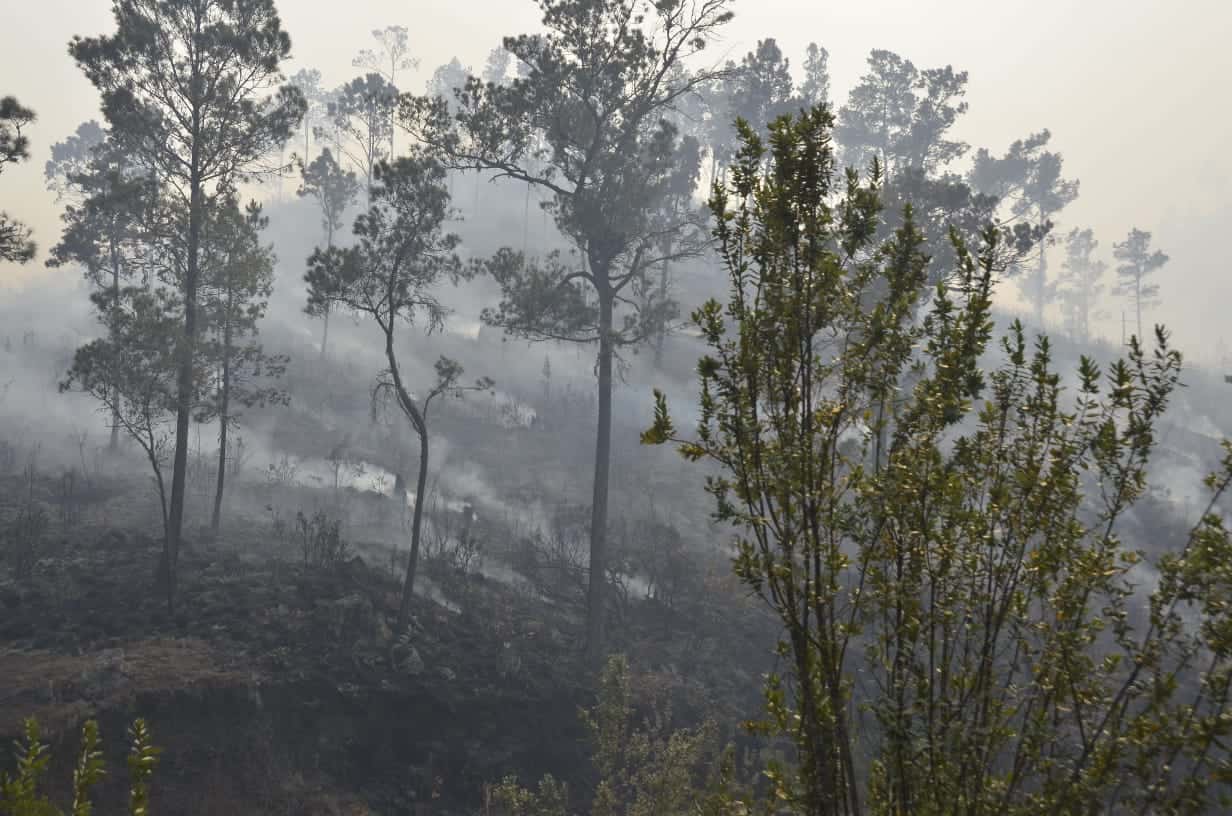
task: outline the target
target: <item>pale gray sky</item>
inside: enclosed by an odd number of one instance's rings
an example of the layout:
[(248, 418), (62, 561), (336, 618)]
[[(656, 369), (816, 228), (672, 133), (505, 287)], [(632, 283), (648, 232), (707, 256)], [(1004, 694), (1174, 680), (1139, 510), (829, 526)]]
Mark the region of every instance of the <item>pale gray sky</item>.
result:
[[(810, 40), (830, 49), (833, 93), (840, 102), (861, 72), (870, 48), (890, 48), (924, 68), (949, 63), (970, 73), (968, 112), (955, 131), (960, 138), (1000, 153), (1010, 141), (1047, 126), (1053, 133), (1054, 148), (1064, 153), (1067, 175), (1081, 179), (1081, 197), (1062, 214), (1062, 228), (1093, 226), (1109, 262), (1112, 244), (1134, 226), (1154, 232), (1156, 245), (1173, 257), (1159, 279), (1165, 304), (1151, 316), (1173, 326), (1178, 342), (1194, 358), (1214, 362), (1213, 348), (1220, 336), (1231, 344), (1232, 257), (1227, 240), (1232, 223), (1232, 3), (1225, 0), (735, 0), (736, 16), (713, 55), (739, 57), (763, 37), (774, 36), (795, 64)], [(58, 238), (58, 216), (53, 197), (42, 188), (42, 167), (51, 144), (68, 136), (83, 119), (98, 118), (96, 95), (65, 52), (70, 36), (112, 30), (109, 0), (40, 0), (6, 14), (0, 37), (0, 94), (12, 94), (37, 111), (40, 120), (31, 130), (33, 160), (0, 176), (0, 207), (33, 226), (43, 252)], [(502, 35), (535, 29), (539, 16), (532, 0), (279, 0), (279, 8), (295, 47), (288, 73), (304, 66), (319, 68), (331, 86), (352, 77), (351, 56), (370, 44), (369, 30), (391, 24), (408, 25), (421, 68), (407, 86), (418, 91), (433, 68), (454, 56), (477, 68)], [(45, 285), (72, 272), (43, 269), (41, 258), (23, 268), (0, 266), (0, 286)], [(1106, 336), (1119, 337), (1120, 304), (1103, 326)]]

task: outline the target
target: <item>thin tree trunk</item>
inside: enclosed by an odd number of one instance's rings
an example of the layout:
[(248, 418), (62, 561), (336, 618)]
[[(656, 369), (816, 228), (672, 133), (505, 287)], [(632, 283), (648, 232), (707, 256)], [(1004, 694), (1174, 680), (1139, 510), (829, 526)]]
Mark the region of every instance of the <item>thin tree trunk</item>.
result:
[[(323, 332), (320, 353), (320, 360), (326, 359), (329, 323), (329, 317), (331, 309), (331, 304), (327, 301), (324, 306), (323, 323)], [(333, 249), (333, 237), (335, 229), (335, 219), (340, 219), (341, 213), (336, 215), (328, 211), (326, 213), (326, 243), (327, 249)]]
[[(658, 324), (655, 342), (653, 363), (656, 369), (661, 368), (666, 335), (666, 322)], [(661, 306), (666, 302), (668, 286), (669, 262), (665, 260), (661, 263), (658, 291)], [(670, 245), (665, 249), (665, 255), (670, 251)]]
[(425, 417), (419, 410), (407, 391), (401, 379), (393, 347), (392, 317), (386, 336), (386, 354), (392, 380), (400, 406), (418, 434), (420, 445), (420, 460), (415, 503), (412, 522), (411, 547), (399, 608), (397, 631), (404, 632), (409, 622), (410, 610), (420, 546), (420, 537), (429, 452), (428, 437)]
[(233, 293), (229, 291), (224, 329), (222, 377), (220, 400), (219, 456), (217, 470), (217, 481), (211, 523), (211, 532), (216, 539), (220, 527), (221, 508), (223, 499), (225, 483), (227, 442), (229, 419), (230, 362), (232, 341), (231, 310), (233, 306)]
[[(118, 252), (113, 232), (113, 236), (111, 240), (112, 281), (111, 336), (115, 342), (119, 313), (119, 298), (120, 294)], [(109, 446), (109, 450), (113, 452), (118, 448), (119, 429), (120, 425), (119, 400), (113, 401)]]
[(596, 269), (594, 278), (599, 287), (599, 296), (598, 415), (590, 538), (589, 579), (587, 603), (587, 654), (596, 663), (602, 656), (603, 650), (606, 577), (606, 543), (611, 444), (612, 382), (613, 340), (612, 336), (613, 296), (607, 289), (607, 269)]
[(186, 486), (188, 448), (193, 389), (193, 369), (197, 323), (197, 292), (201, 222), (203, 205), (200, 176), (200, 144), (196, 134), (199, 129), (198, 112), (194, 109), (194, 138), (191, 157), (189, 227), (184, 296), (184, 334), (179, 351), (177, 386), (176, 433), (169, 518), (166, 546), (168, 571), (167, 582), (169, 611), (174, 615), (176, 595), (176, 577), (183, 522)]
[(110, 431), (109, 450), (113, 452), (118, 449), (119, 429), (119, 421), (118, 412), (113, 409), (112, 420)]
[[(1044, 320), (1047, 269), (1046, 262), (1046, 238), (1040, 242), (1040, 252), (1038, 262), (1035, 298), (1035, 313), (1036, 323), (1039, 328), (1043, 328)], [(1041, 231), (1044, 225), (1044, 219), (1041, 212)]]
[(1136, 313), (1137, 335), (1140, 344), (1143, 340), (1142, 329), (1141, 302), (1141, 272), (1135, 276), (1135, 301)]
[(526, 255), (528, 248), (529, 216), (529, 209), (531, 185), (526, 185), (526, 192), (524, 204), (524, 230), (523, 255)]
[(420, 535), (429, 458), (429, 443), (425, 427), (419, 431), (420, 445), (420, 460), (417, 481), (416, 496), (412, 522), (411, 549), (400, 602), (397, 629), (398, 633), (405, 631), (410, 618), (410, 609), (420, 547)]
[[(390, 110), (389, 119), (389, 160), (392, 164), (395, 156), (395, 144), (397, 111), (396, 107)], [(391, 57), (391, 69), (389, 77), (390, 84), (396, 89), (396, 60)]]
[[(147, 451), (147, 455), (154, 473), (159, 496), (162, 521), (164, 529), (164, 539), (168, 538), (169, 524), (168, 504), (166, 493), (166, 488), (161, 467), (154, 452), (154, 442), (151, 438)], [(167, 552), (164, 551), (164, 558)]]
[(320, 353), (320, 359), (324, 360), (326, 356), (326, 352), (328, 336), (330, 309), (329, 305), (327, 302), (323, 316), (323, 332)]

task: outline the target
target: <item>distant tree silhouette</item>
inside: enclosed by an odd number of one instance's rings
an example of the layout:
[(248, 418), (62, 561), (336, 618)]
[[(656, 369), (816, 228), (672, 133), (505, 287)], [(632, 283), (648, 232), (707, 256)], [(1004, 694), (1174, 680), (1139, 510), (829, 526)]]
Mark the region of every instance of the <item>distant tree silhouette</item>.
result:
[[(316, 201), (321, 211), (324, 245), (326, 249), (333, 248), (336, 233), (342, 226), (346, 211), (356, 199), (359, 191), (359, 184), (353, 172), (343, 171), (329, 150), (325, 149), (310, 165), (301, 166), (302, 183), (296, 193), (301, 197), (311, 197)], [(323, 329), (320, 352), (320, 358), (326, 357), (330, 314), (328, 301), (315, 307), (318, 311), (309, 311), (310, 315), (322, 317)]]
[[(377, 45), (377, 49), (362, 49), (352, 61), (353, 66), (377, 73), (386, 79), (389, 84), (397, 88), (399, 74), (405, 70), (412, 70), (418, 67), (419, 59), (410, 57), (409, 32), (405, 26), (388, 26), (382, 29), (375, 29), (370, 32)], [(388, 134), (390, 159), (395, 155), (395, 133), (394, 122), (395, 110), (387, 111), (389, 123)]]
[(1135, 310), (1136, 322), (1136, 336), (1142, 340), (1142, 307), (1158, 305), (1159, 285), (1149, 280), (1152, 275), (1169, 262), (1169, 257), (1161, 251), (1151, 249), (1152, 233), (1133, 228), (1122, 243), (1114, 243), (1114, 258), (1118, 263), (1116, 270), (1118, 281), (1113, 293), (1125, 295)]
[(809, 43), (803, 65), (803, 75), (799, 83), (797, 94), (802, 105), (807, 109), (822, 105), (830, 106), (830, 98), (829, 51), (816, 43)]
[(1091, 320), (1104, 316), (1104, 312), (1098, 309), (1099, 300), (1105, 289), (1102, 280), (1107, 270), (1107, 264), (1092, 257), (1099, 245), (1091, 229), (1080, 230), (1075, 228), (1066, 236), (1066, 258), (1063, 264), (1064, 271), (1058, 279), (1058, 294), (1067, 328), (1072, 336), (1084, 342), (1091, 338)]
[(1047, 250), (1055, 216), (1079, 196), (1079, 181), (1062, 178), (1063, 160), (1060, 154), (1045, 149), (1052, 136), (1047, 129), (1011, 144), (1004, 157), (995, 157), (985, 149), (978, 150), (969, 177), (971, 187), (1009, 203), (1012, 216), (1030, 222), (1040, 237), (1036, 268), (1032, 273), (1023, 275), (1020, 280), (1020, 287), (1032, 306), (1036, 327), (1043, 327), (1045, 306), (1056, 296), (1056, 284), (1048, 279)]

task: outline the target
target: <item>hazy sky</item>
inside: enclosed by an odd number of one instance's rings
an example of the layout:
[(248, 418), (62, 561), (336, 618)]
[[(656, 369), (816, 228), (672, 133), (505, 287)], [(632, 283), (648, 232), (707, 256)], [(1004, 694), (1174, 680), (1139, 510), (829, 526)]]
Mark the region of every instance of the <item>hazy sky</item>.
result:
[[(969, 111), (956, 129), (957, 137), (1000, 153), (1010, 141), (1047, 126), (1064, 157), (1067, 176), (1081, 179), (1081, 197), (1061, 215), (1061, 228), (1092, 226), (1110, 263), (1112, 245), (1134, 226), (1154, 232), (1156, 246), (1173, 257), (1159, 278), (1165, 304), (1151, 315), (1173, 326), (1178, 342), (1193, 357), (1212, 362), (1219, 338), (1232, 344), (1232, 257), (1227, 241), (1232, 216), (1232, 1), (1218, 0), (734, 0), (735, 17), (712, 56), (738, 58), (763, 37), (775, 37), (795, 64), (810, 40), (824, 45), (831, 53), (832, 92), (839, 102), (862, 71), (870, 48), (893, 49), (922, 68), (948, 64), (970, 72)], [(43, 252), (58, 238), (58, 216), (53, 197), (43, 189), (42, 168), (51, 144), (69, 135), (82, 120), (98, 117), (97, 97), (65, 51), (70, 36), (112, 30), (109, 0), (39, 0), (7, 14), (0, 30), (0, 95), (13, 94), (38, 113), (31, 161), (0, 176), (0, 208), (34, 226), (41, 258), (22, 269), (0, 265), (0, 286), (44, 285), (75, 272), (42, 268)], [(294, 45), (294, 62), (287, 68), (317, 67), (331, 86), (353, 77), (352, 55), (371, 44), (369, 30), (394, 23), (409, 27), (421, 70), (403, 86), (419, 91), (434, 67), (455, 56), (478, 69), (502, 35), (534, 30), (539, 17), (533, 0), (279, 0), (279, 8)], [(1120, 337), (1120, 303), (1104, 323), (1105, 335)]]

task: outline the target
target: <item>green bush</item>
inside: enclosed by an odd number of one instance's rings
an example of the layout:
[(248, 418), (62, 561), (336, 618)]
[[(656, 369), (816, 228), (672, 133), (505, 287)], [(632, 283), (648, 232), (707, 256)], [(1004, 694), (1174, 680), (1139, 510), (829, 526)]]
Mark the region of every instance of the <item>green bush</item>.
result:
[[(610, 658), (601, 675), (599, 698), (596, 706), (580, 713), (590, 735), (599, 781), (592, 804), (585, 812), (598, 816), (643, 816), (694, 813), (702, 806), (702, 791), (721, 788), (714, 773), (720, 770), (716, 761), (717, 727), (708, 721), (696, 729), (670, 730), (670, 707), (655, 705), (649, 716), (640, 722), (634, 708), (628, 663), (622, 655)], [(566, 816), (568, 812), (568, 787), (547, 774), (534, 792), (522, 787), (512, 775), (486, 793), (485, 812), (505, 816)]]
[[(51, 759), (49, 747), (42, 742), (40, 729), (35, 719), (26, 719), (23, 740), (16, 743), (16, 768), (13, 775), (0, 775), (0, 816), (59, 816), (63, 814), (41, 790)], [(136, 719), (129, 730), (130, 749), (127, 759), (130, 783), (128, 814), (132, 816), (149, 816), (148, 782), (156, 765), (160, 750), (151, 745), (148, 729), (143, 719)], [(73, 777), (73, 796), (70, 816), (90, 816), (94, 811), (90, 792), (105, 774), (97, 721), (89, 720), (83, 726), (81, 744)]]

